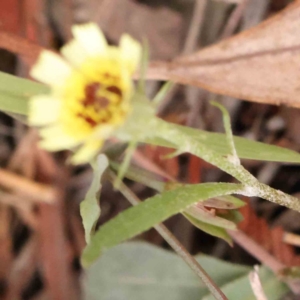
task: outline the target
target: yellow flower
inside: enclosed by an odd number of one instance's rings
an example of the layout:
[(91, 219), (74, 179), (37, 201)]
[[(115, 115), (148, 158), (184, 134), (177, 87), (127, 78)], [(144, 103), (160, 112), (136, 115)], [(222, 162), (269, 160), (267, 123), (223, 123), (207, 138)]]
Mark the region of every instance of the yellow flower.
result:
[(121, 37), (119, 47), (109, 46), (103, 34), (94, 23), (72, 26), (74, 39), (61, 49), (62, 57), (49, 51), (42, 51), (37, 63), (30, 72), (32, 77), (50, 86), (52, 92), (48, 95), (39, 95), (30, 99), (29, 124), (40, 127), (41, 147), (49, 151), (56, 151), (66, 149), (74, 149), (75, 153), (71, 160), (75, 164), (88, 162), (99, 150), (106, 139), (125, 121), (130, 109), (130, 101), (133, 91), (133, 86), (131, 77), (135, 70), (140, 59), (141, 45), (126, 34)]

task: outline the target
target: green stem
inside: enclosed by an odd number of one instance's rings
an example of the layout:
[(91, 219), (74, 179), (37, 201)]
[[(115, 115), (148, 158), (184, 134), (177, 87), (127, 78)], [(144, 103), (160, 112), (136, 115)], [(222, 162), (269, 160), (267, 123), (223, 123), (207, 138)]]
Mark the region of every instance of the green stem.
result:
[(243, 195), (251, 197), (257, 196), (275, 203), (292, 209), (300, 212), (300, 200), (282, 192), (274, 189), (260, 182), (241, 165), (234, 160), (232, 161), (226, 157), (221, 156), (210, 149), (204, 144), (188, 136), (177, 128), (168, 123), (161, 120), (157, 119), (157, 131), (160, 137), (174, 144), (175, 148), (182, 152), (187, 152), (199, 157), (227, 173), (231, 175), (245, 185), (246, 187), (245, 191)]
[[(223, 293), (213, 281), (206, 272), (190, 253), (188, 252), (175, 236), (162, 224), (159, 224), (154, 226), (155, 229), (165, 240), (173, 249), (186, 263), (196, 274), (197, 276), (207, 287), (216, 300), (228, 300), (226, 296)], [(141, 203), (141, 200), (122, 182), (120, 181), (119, 190), (130, 203), (135, 206)], [(111, 181), (114, 182), (116, 179), (116, 175), (112, 172), (110, 172)]]
[(225, 107), (218, 103), (219, 102), (211, 101), (211, 104), (215, 106), (220, 109), (222, 113), (224, 126), (226, 134), (226, 138), (228, 146), (229, 146), (231, 158), (235, 164), (241, 165), (240, 164), (240, 160), (237, 153), (234, 143), (234, 140), (232, 132), (230, 120), (230, 116), (228, 112), (225, 108)]

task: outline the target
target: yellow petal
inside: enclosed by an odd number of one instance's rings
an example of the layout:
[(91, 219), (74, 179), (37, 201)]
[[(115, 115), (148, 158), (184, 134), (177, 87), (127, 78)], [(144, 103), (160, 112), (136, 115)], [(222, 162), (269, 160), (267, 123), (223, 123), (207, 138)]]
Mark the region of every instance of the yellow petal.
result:
[(79, 139), (75, 137), (71, 136), (65, 134), (62, 127), (57, 124), (55, 125), (40, 129), (40, 135), (42, 139), (39, 144), (41, 147), (49, 151), (57, 151), (65, 149), (69, 149), (73, 148), (78, 145), (82, 142), (82, 139)]
[(89, 24), (79, 25), (75, 25), (72, 27), (72, 31), (75, 38), (81, 45), (83, 48), (87, 53), (87, 54), (92, 56), (104, 54), (106, 51), (108, 46), (105, 38), (103, 34), (95, 23), (87, 23)]
[(123, 34), (120, 41), (120, 46), (122, 58), (123, 60), (126, 64), (131, 74), (135, 71), (140, 61), (141, 55), (141, 45), (135, 39), (131, 38), (128, 34)]
[(97, 153), (101, 148), (103, 144), (103, 141), (101, 140), (89, 140), (73, 155), (71, 159), (71, 163), (76, 164), (80, 164), (85, 163), (91, 160)]
[(103, 125), (103, 124), (98, 126), (90, 136), (89, 138), (79, 150), (75, 153), (71, 159), (71, 163), (76, 164), (80, 164), (85, 163), (91, 160), (97, 153), (101, 148), (104, 142), (111, 134), (114, 129), (114, 127), (110, 125)]
[(31, 98), (29, 104), (29, 117), (28, 115), (29, 124), (37, 126), (45, 125), (53, 123), (58, 120), (57, 119), (59, 114), (61, 104), (60, 100), (50, 96), (46, 95), (39, 95)]
[(84, 63), (89, 56), (88, 55), (88, 54), (82, 46), (77, 40), (73, 40), (67, 44), (63, 47), (62, 46), (61, 52), (66, 59), (74, 66), (79, 67)]
[(52, 86), (59, 86), (64, 84), (65, 80), (71, 73), (72, 69), (67, 63), (67, 62), (58, 55), (52, 52), (46, 50), (41, 52), (37, 62), (31, 70), (30, 75), (34, 78), (42, 82)]

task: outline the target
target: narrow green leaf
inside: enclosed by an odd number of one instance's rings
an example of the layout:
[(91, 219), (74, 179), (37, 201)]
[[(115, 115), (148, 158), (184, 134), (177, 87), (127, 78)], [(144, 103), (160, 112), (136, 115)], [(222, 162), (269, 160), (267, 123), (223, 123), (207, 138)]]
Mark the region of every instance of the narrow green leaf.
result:
[(114, 186), (117, 190), (118, 189), (120, 184), (123, 179), (125, 174), (129, 167), (131, 159), (135, 150), (137, 145), (136, 141), (132, 140), (133, 141), (130, 141), (128, 146), (125, 152), (125, 156), (122, 162), (118, 171), (118, 175), (116, 180), (115, 181)]
[(89, 243), (94, 230), (96, 223), (99, 218), (100, 214), (100, 207), (98, 202), (101, 186), (101, 178), (104, 172), (109, 164), (107, 157), (102, 154), (97, 157), (96, 161), (91, 164), (93, 169), (93, 179), (90, 187), (86, 195), (84, 200), (80, 203), (80, 212), (82, 219), (85, 232), (85, 239), (87, 244)]
[(49, 92), (49, 90), (47, 86), (25, 79), (21, 78), (2, 72), (0, 72), (0, 110), (7, 112), (20, 114), (23, 115), (27, 115), (28, 111), (28, 102), (29, 98), (35, 95), (40, 94), (45, 94)]
[(224, 228), (233, 230), (236, 229), (236, 225), (230, 221), (229, 221), (218, 216), (213, 214), (206, 210), (196, 206), (191, 206), (185, 210), (185, 212), (194, 218), (205, 223)]
[[(300, 163), (300, 154), (294, 151), (284, 148), (259, 142), (254, 141), (239, 137), (234, 136), (234, 142), (238, 156), (242, 159), (246, 159), (267, 161), (271, 161), (291, 163)], [(230, 150), (227, 143), (225, 134), (217, 133), (213, 133), (196, 129), (191, 128), (173, 124), (174, 127), (182, 132), (198, 141), (203, 143), (208, 146), (214, 151), (221, 155), (228, 155), (230, 152)], [(148, 138), (145, 142), (155, 145), (173, 148), (175, 146), (171, 143), (159, 138)]]
[(230, 116), (228, 112), (224, 106), (217, 102), (213, 101), (210, 103), (215, 106), (221, 110), (223, 118), (223, 120), (225, 131), (227, 143), (229, 150), (230, 150), (229, 155), (231, 158), (236, 164), (240, 164), (240, 161), (238, 156), (236, 150), (234, 142), (233, 135), (231, 127)]
[(87, 266), (94, 262), (104, 250), (114, 246), (121, 242), (133, 237), (138, 234), (165, 220), (175, 214), (183, 211), (191, 205), (199, 201), (222, 195), (237, 193), (243, 189), (243, 185), (239, 184), (223, 183), (203, 183), (205, 184), (188, 185), (167, 191), (163, 193), (150, 198), (138, 205), (130, 208), (123, 212), (113, 219), (104, 224), (92, 238), (90, 243), (84, 251), (82, 258), (83, 265)]
[(27, 99), (21, 96), (19, 96), (11, 94), (7, 94), (4, 92), (0, 92), (0, 110), (4, 112), (16, 113), (17, 114), (26, 115), (27, 113), (28, 107), (28, 103)]
[(187, 213), (183, 213), (183, 214), (194, 226), (210, 235), (220, 238), (224, 240), (230, 245), (232, 245), (232, 240), (230, 236), (225, 229), (218, 226), (206, 223), (200, 220), (195, 218)]
[(138, 92), (141, 94), (145, 94), (145, 82), (146, 74), (148, 66), (149, 56), (149, 46), (147, 40), (144, 40), (143, 42), (143, 46), (141, 58), (140, 63), (140, 77), (138, 83)]
[(173, 82), (169, 81), (165, 83), (160, 89), (153, 99), (152, 102), (155, 106), (159, 105), (160, 103), (166, 96), (175, 85)]

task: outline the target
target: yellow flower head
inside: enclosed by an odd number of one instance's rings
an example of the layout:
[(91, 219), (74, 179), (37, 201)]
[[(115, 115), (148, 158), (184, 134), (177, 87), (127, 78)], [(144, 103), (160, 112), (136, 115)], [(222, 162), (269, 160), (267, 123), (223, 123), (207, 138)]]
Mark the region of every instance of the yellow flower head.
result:
[(76, 164), (87, 162), (96, 154), (101, 147), (105, 139), (109, 137), (115, 129), (123, 123), (128, 114), (130, 107), (130, 101), (133, 91), (131, 76), (135, 70), (140, 59), (141, 48), (140, 44), (127, 35), (122, 35), (119, 47), (109, 46), (103, 34), (95, 24), (91, 23), (83, 25), (77, 25), (72, 28), (74, 39), (61, 49), (62, 57), (49, 51), (42, 51), (37, 63), (31, 71), (31, 76), (40, 81), (47, 84), (51, 87), (51, 94), (34, 96), (30, 101), (29, 120), (30, 125), (40, 126), (41, 147), (50, 151), (56, 151), (66, 149), (77, 149), (71, 161)]

